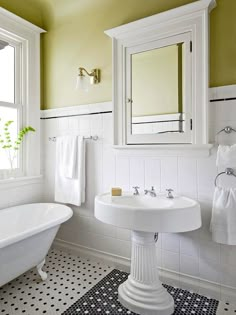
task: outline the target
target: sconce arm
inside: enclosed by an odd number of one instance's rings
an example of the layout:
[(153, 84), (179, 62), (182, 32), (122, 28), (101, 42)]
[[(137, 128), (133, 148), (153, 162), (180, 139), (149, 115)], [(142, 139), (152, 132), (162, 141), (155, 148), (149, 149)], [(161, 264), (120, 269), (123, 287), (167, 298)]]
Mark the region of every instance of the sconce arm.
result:
[(95, 84), (100, 82), (100, 69), (92, 69), (90, 73), (84, 68), (82, 67), (80, 67), (78, 68), (79, 72), (79, 76), (84, 76), (83, 70), (88, 76), (93, 77), (92, 82), (91, 84)]
[(85, 75), (83, 73), (83, 71), (86, 72), (87, 75), (89, 76), (93, 76), (94, 75), (94, 71), (93, 70), (90, 74), (85, 68), (81, 67), (79, 67), (79, 75), (81, 76)]

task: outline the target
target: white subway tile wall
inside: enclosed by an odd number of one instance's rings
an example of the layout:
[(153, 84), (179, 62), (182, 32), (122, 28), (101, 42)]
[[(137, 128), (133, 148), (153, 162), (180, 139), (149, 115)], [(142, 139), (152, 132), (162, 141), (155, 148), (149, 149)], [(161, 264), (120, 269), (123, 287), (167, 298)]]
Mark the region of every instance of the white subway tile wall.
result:
[[(62, 226), (58, 235), (59, 239), (130, 259), (130, 231), (104, 224), (94, 219), (94, 198), (96, 194), (107, 191), (113, 186), (120, 186), (124, 190), (131, 190), (134, 185), (139, 186), (141, 190), (154, 186), (158, 192), (164, 192), (168, 188), (174, 189), (176, 193), (182, 194), (199, 200), (201, 206), (203, 223), (201, 229), (192, 232), (176, 234), (166, 234), (160, 235), (157, 245), (157, 249), (159, 257), (159, 267), (164, 268), (177, 273), (174, 278), (178, 280), (178, 273), (199, 278), (199, 288), (193, 287), (190, 281), (188, 288), (212, 296), (233, 302), (232, 300), (236, 295), (236, 246), (221, 245), (212, 242), (209, 227), (214, 186), (214, 179), (218, 171), (215, 165), (216, 155), (216, 149), (212, 149), (212, 154), (208, 157), (204, 157), (158, 156), (158, 149), (155, 157), (146, 150), (141, 156), (135, 155), (133, 151), (129, 153), (116, 150), (112, 147), (112, 125), (113, 121), (111, 112), (102, 114), (43, 120), (41, 125), (44, 131), (43, 138), (43, 153), (45, 181), (44, 201), (54, 201), (54, 195), (55, 142), (48, 141), (48, 137), (68, 134), (99, 135), (98, 142), (87, 140), (87, 178), (86, 201), (82, 207), (73, 207), (74, 217)], [(214, 102), (209, 104), (210, 136), (211, 142), (226, 143), (236, 143), (236, 134), (221, 134), (215, 140), (215, 133), (227, 125), (231, 125), (236, 129), (236, 100), (226, 102)], [(210, 285), (200, 285), (201, 279), (216, 283), (214, 293)], [(226, 182), (229, 178), (224, 178), (218, 182)], [(89, 105), (87, 112), (91, 112), (92, 106)], [(17, 192), (18, 199), (24, 196)], [(96, 111), (99, 111), (99, 104), (96, 104)], [(82, 109), (86, 114), (86, 105)], [(236, 185), (236, 180), (230, 184)], [(111, 107), (111, 103), (106, 109)]]
[(35, 184), (30, 183), (32, 184), (27, 184), (19, 186), (20, 187), (15, 187), (4, 189), (0, 189), (0, 210), (9, 207), (25, 204), (33, 203), (42, 202), (43, 198), (43, 185), (40, 183), (33, 183)]

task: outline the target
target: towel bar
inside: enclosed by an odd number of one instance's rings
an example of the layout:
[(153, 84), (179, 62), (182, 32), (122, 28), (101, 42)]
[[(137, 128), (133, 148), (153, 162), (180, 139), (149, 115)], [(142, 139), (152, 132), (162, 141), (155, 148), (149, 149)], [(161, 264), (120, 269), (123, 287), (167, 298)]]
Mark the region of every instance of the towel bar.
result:
[(226, 174), (227, 175), (236, 177), (236, 174), (235, 174), (233, 169), (231, 168), (226, 168), (225, 171), (218, 174), (215, 179), (215, 187), (217, 187), (217, 181), (218, 177), (222, 175), (222, 174)]
[[(95, 136), (85, 137), (82, 138), (85, 140), (92, 140), (97, 141), (98, 140), (98, 136), (96, 134)], [(55, 142), (57, 138), (58, 137), (49, 137), (48, 140), (51, 141)]]

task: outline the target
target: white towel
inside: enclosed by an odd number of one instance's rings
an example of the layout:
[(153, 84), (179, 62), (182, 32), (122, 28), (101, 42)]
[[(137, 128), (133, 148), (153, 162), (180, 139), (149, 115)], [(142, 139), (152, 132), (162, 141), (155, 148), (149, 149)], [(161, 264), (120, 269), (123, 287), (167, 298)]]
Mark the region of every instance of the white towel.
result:
[(77, 173), (77, 161), (78, 141), (78, 137), (76, 136), (62, 136), (57, 138), (57, 149), (60, 153), (60, 162), (59, 166), (61, 170), (61, 173), (64, 177), (72, 179), (76, 179)]
[(226, 146), (228, 145), (219, 145), (217, 153), (216, 166), (218, 167), (222, 167), (226, 168), (228, 167), (232, 168), (236, 167), (236, 145)]
[(216, 187), (214, 193), (212, 215), (210, 229), (212, 233), (212, 239), (218, 243), (232, 245), (236, 245), (236, 189), (230, 188), (231, 189), (225, 188)]
[(68, 137), (58, 137), (56, 145), (56, 158), (55, 181), (55, 201), (63, 203), (67, 203), (72, 204), (78, 206), (85, 202), (85, 143), (83, 137), (77, 136), (69, 140), (68, 141)]

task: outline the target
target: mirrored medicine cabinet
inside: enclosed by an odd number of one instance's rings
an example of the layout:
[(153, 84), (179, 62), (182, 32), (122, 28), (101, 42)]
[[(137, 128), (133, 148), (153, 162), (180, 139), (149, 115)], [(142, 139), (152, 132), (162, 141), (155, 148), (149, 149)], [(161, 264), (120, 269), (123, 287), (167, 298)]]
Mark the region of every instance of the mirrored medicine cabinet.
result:
[(113, 105), (114, 127), (114, 145), (120, 148), (130, 148), (138, 145), (143, 147), (148, 146), (159, 147), (156, 145), (172, 145), (201, 146), (208, 145), (208, 90), (209, 26), (209, 14), (216, 4), (215, 0), (200, 0), (193, 3), (114, 28), (104, 32), (112, 38), (113, 48)]

